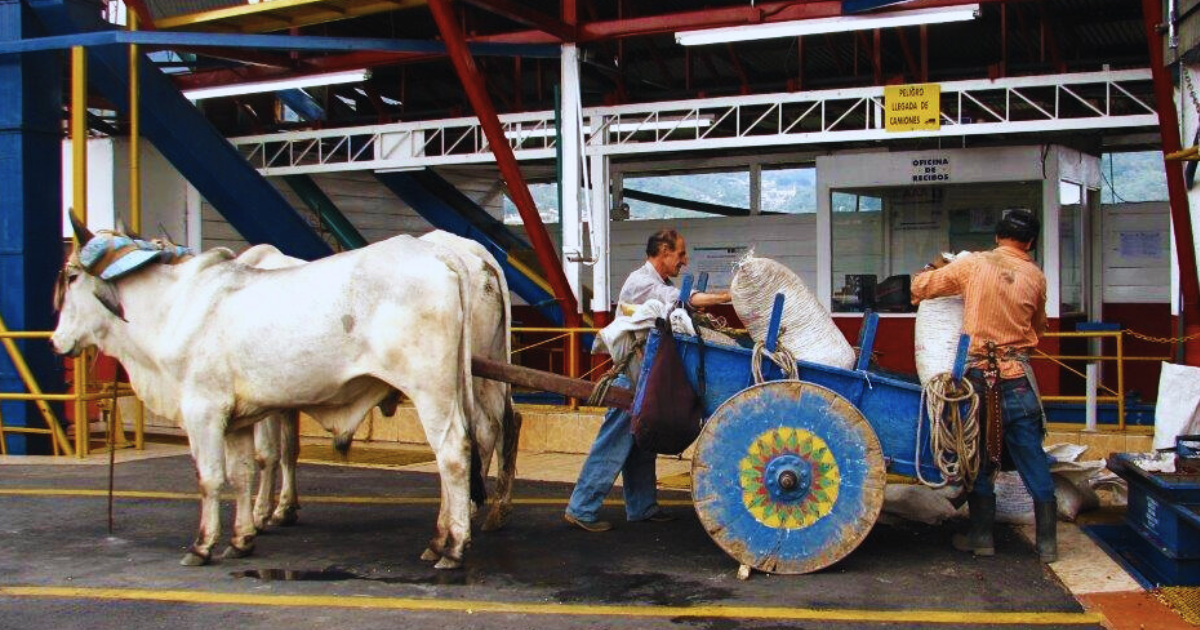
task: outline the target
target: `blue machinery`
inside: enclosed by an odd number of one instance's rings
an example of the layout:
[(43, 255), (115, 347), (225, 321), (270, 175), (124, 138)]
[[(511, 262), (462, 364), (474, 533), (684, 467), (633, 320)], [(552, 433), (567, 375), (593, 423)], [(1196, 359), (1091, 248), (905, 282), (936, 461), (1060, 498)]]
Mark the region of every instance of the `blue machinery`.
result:
[(1128, 504), (1125, 514), (1126, 533), (1119, 542), (1121, 559), (1131, 565), (1152, 587), (1160, 585), (1200, 585), (1200, 452), (1195, 447), (1200, 441), (1200, 436), (1178, 436), (1176, 444), (1176, 464), (1174, 473), (1149, 472), (1138, 465), (1138, 458), (1128, 453), (1116, 453), (1108, 458), (1107, 467), (1128, 482)]

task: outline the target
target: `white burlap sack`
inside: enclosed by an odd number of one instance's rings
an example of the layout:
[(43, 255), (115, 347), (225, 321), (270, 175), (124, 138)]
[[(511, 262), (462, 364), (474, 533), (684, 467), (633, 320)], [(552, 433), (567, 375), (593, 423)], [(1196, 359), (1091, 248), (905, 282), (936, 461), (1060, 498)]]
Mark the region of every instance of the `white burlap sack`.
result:
[(1161, 370), (1155, 414), (1155, 431), (1153, 443), (1153, 449), (1175, 448), (1175, 437), (1179, 435), (1200, 433), (1200, 368), (1163, 362)]
[(919, 381), (923, 385), (936, 375), (949, 372), (953, 367), (962, 328), (963, 314), (963, 300), (959, 295), (921, 301), (918, 307), (914, 332), (915, 360)]
[(778, 292), (785, 295), (780, 342), (796, 359), (850, 370), (855, 362), (854, 350), (833, 322), (829, 313), (798, 276), (785, 266), (771, 259), (756, 257), (751, 251), (738, 263), (730, 290), (735, 311), (746, 326), (752, 338), (758, 343), (765, 339), (775, 296)]

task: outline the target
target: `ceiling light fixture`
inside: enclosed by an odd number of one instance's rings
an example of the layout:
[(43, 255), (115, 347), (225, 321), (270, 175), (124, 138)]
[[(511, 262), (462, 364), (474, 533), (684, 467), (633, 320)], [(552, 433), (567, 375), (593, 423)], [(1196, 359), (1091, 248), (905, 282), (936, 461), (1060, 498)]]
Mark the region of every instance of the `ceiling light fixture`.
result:
[(875, 29), (965, 21), (977, 18), (981, 12), (979, 3), (952, 7), (908, 10), (864, 15), (850, 15), (772, 23), (679, 32), (675, 36), (678, 44), (688, 46), (833, 33)]
[(370, 72), (367, 68), (329, 73), (309, 75), (279, 79), (232, 84), (187, 90), (182, 93), (190, 100), (195, 101), (203, 99), (254, 93), (272, 92), (290, 89), (360, 82), (367, 80), (370, 76)]

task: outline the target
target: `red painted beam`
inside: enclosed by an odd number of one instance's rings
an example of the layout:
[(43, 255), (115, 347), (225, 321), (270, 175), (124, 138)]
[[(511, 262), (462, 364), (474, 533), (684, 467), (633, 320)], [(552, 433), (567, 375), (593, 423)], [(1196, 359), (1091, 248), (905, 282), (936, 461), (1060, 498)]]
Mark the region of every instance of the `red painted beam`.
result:
[[(1171, 217), (1174, 230), (1182, 296), (1181, 310), (1185, 326), (1184, 335), (1200, 335), (1200, 281), (1198, 283), (1196, 253), (1186, 188), (1184, 182), (1181, 161), (1165, 160)], [(1157, 27), (1163, 19), (1160, 0), (1142, 0), (1144, 24), (1148, 43), (1155, 96), (1164, 156), (1181, 150), (1180, 131), (1174, 101), (1173, 85), (1164, 63), (1163, 42)], [(1193, 339), (1185, 343), (1185, 363), (1192, 366), (1200, 366), (1200, 339)]]
[(531, 27), (553, 36), (562, 41), (572, 41), (575, 36), (575, 28), (566, 22), (511, 0), (461, 0), (466, 3), (507, 18), (524, 26)]
[(460, 79), (472, 107), (480, 122), (512, 199), (521, 217), (540, 264), (563, 311), (564, 323), (567, 327), (578, 327), (580, 323), (577, 304), (559, 260), (556, 249), (548, 234), (503, 131), (483, 80), (467, 47), (467, 42), (448, 0), (429, 0), (429, 6), (447, 49), (448, 54)]

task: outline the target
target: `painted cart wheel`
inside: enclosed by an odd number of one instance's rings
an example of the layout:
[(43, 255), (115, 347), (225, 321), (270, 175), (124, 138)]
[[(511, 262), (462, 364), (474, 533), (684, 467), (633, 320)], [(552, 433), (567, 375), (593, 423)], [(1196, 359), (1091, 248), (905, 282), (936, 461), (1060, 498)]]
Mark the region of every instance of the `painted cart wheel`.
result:
[(765, 572), (787, 574), (809, 573), (830, 566), (853, 551), (869, 533), (881, 510), (887, 476), (878, 437), (860, 411), (845, 398), (826, 388), (804, 381), (774, 381), (748, 387), (728, 399), (710, 417), (699, 438), (692, 467), (694, 504), (703, 526), (716, 543), (738, 562)]

